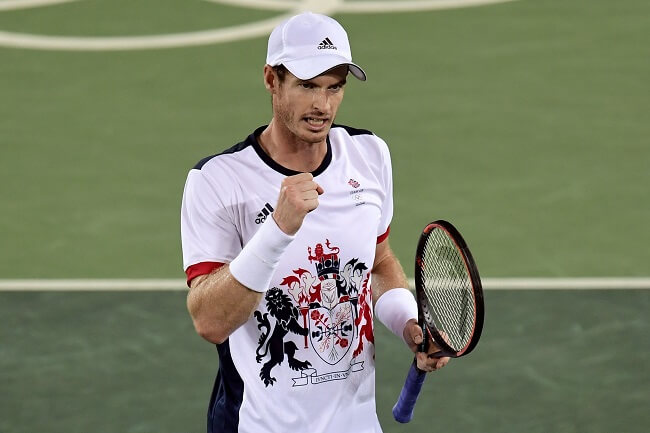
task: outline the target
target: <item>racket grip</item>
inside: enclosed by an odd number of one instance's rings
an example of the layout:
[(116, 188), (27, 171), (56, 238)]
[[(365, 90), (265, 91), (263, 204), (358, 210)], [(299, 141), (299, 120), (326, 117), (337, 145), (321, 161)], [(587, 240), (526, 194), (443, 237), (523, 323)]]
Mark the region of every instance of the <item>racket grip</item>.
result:
[(427, 373), (417, 368), (415, 361), (414, 361), (409, 371), (404, 385), (397, 401), (393, 408), (393, 415), (395, 420), (401, 423), (408, 423), (412, 418), (415, 405), (423, 384)]

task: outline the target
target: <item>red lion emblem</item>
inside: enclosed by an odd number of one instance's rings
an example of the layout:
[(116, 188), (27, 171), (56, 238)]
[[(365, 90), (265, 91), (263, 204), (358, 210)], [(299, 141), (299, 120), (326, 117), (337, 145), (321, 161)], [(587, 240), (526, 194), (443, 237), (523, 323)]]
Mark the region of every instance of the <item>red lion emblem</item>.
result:
[[(359, 297), (359, 314), (355, 321), (355, 325), (359, 328), (359, 342), (357, 347), (353, 353), (353, 357), (357, 357), (364, 349), (363, 342), (364, 336), (368, 343), (374, 343), (373, 323), (370, 305), (371, 301), (371, 289), (368, 284), (369, 280), (369, 274), (364, 280), (362, 286), (362, 290)], [(363, 320), (365, 322), (359, 327)]]

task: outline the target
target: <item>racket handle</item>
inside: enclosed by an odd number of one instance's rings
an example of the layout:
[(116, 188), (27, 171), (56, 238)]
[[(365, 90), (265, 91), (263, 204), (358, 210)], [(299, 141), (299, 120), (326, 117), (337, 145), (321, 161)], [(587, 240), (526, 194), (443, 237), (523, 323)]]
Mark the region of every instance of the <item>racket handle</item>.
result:
[(393, 415), (395, 420), (401, 423), (408, 423), (412, 418), (415, 405), (423, 384), (427, 373), (417, 368), (415, 361), (414, 361), (409, 371), (404, 385), (397, 401), (393, 408)]

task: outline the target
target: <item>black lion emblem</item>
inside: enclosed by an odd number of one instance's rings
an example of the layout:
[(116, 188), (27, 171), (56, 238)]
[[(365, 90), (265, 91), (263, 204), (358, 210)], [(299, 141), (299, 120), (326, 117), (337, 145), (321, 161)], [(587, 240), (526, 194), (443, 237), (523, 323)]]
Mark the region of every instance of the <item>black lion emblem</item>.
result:
[[(270, 353), (270, 360), (263, 365), (259, 375), (265, 386), (272, 385), (277, 379), (271, 375), (272, 368), (283, 361), (286, 353), (290, 368), (297, 371), (306, 369), (312, 365), (307, 361), (298, 361), (294, 356), (298, 348), (292, 341), (283, 342), (285, 336), (289, 331), (305, 337), (309, 331), (298, 324), (298, 310), (292, 303), (291, 299), (278, 288), (274, 287), (267, 291), (265, 297), (268, 313), (261, 314), (260, 311), (255, 311), (254, 315), (259, 322), (258, 327), (262, 332), (259, 339), (259, 343), (256, 353), (256, 360), (259, 364), (266, 355)], [(271, 333), (271, 325), (268, 317), (269, 313), (277, 321)]]

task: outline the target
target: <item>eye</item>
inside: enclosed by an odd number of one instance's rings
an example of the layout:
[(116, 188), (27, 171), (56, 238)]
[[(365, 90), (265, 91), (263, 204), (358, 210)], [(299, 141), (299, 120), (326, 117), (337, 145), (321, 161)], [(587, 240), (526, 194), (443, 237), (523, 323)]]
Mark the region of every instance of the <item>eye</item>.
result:
[(314, 88), (314, 85), (308, 82), (302, 82), (301, 84), (300, 82), (300, 87), (304, 88), (305, 89), (310, 89)]
[(339, 83), (331, 86), (328, 88), (330, 92), (335, 93), (337, 93), (343, 91), (345, 83), (343, 82), (344, 83)]

